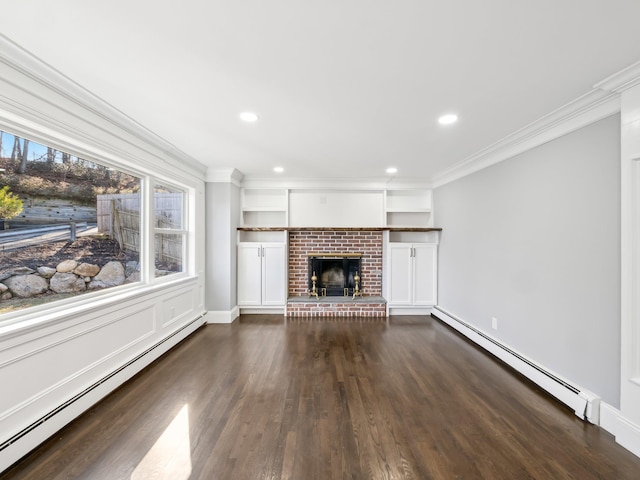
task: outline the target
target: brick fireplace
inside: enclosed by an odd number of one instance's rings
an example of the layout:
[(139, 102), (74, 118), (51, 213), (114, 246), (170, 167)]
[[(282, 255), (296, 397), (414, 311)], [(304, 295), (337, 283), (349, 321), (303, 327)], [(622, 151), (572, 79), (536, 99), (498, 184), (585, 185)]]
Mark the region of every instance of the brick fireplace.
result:
[[(383, 246), (382, 229), (329, 229), (316, 228), (310, 229), (289, 230), (289, 245), (288, 268), (289, 280), (288, 289), (287, 316), (357, 316), (374, 317), (386, 315), (386, 303), (382, 297), (382, 258)], [(309, 258), (316, 256), (327, 256), (356, 255), (361, 258), (360, 273), (363, 297), (341, 296), (322, 296), (317, 300), (313, 297), (309, 297)]]

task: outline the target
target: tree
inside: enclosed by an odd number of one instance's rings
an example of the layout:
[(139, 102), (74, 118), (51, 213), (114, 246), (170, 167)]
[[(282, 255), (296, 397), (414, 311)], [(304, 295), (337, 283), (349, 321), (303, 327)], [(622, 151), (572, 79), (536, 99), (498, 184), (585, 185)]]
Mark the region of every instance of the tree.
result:
[(56, 150), (51, 147), (47, 147), (47, 151), (46, 158), (47, 164), (52, 165), (55, 163)]
[(14, 161), (21, 158), (22, 154), (20, 142), (20, 138), (16, 136), (14, 136), (14, 143), (12, 152), (11, 156), (11, 160)]
[(29, 142), (31, 142), (27, 139), (24, 139), (22, 152), (21, 161), (17, 173), (22, 174), (24, 174), (26, 171), (27, 162), (28, 158)]
[(22, 211), (23, 207), (23, 203), (21, 199), (13, 193), (9, 191), (9, 185), (4, 187), (0, 188), (0, 219), (10, 219), (15, 217), (19, 215)]

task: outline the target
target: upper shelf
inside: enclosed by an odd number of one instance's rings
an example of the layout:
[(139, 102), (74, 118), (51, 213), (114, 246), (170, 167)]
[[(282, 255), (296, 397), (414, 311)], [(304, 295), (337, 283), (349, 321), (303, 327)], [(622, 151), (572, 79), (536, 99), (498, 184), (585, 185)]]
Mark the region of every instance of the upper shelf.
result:
[(428, 208), (398, 208), (400, 207), (391, 208), (387, 207), (386, 210), (387, 213), (430, 213), (432, 209)]
[(242, 210), (247, 211), (286, 211), (288, 207), (288, 190), (284, 189), (243, 189), (241, 198)]
[(421, 189), (410, 189), (406, 190), (386, 190), (386, 201), (385, 208), (387, 212), (430, 212), (432, 207), (432, 197), (431, 190)]

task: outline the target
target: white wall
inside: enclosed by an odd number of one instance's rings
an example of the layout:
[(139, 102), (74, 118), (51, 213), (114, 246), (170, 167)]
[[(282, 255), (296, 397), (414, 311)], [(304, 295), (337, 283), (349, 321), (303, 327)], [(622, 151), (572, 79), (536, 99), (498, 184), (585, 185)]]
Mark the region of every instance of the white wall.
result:
[(211, 316), (208, 321), (215, 321), (214, 317), (219, 316), (218, 322), (233, 321), (231, 311), (237, 306), (236, 295), (236, 259), (237, 229), (240, 215), (239, 210), (240, 189), (232, 183), (226, 182), (206, 182), (206, 281), (207, 287), (206, 306)]
[[(601, 396), (604, 401), (617, 407), (620, 401), (620, 120), (617, 114), (506, 161), (436, 189), (437, 226), (443, 228), (439, 256), (439, 306), (561, 376)], [(491, 317), (498, 318), (498, 330), (492, 330)]]

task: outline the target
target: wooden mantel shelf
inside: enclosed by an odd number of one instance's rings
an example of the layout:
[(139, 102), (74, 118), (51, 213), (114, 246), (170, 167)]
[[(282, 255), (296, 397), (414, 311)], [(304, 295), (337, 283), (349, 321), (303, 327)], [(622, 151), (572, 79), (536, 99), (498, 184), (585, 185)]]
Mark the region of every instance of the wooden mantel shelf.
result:
[(442, 231), (442, 228), (426, 227), (425, 228), (419, 227), (238, 227), (237, 231), (254, 231), (258, 232), (275, 231), (368, 231), (366, 232), (375, 231), (408, 232), (421, 232)]

